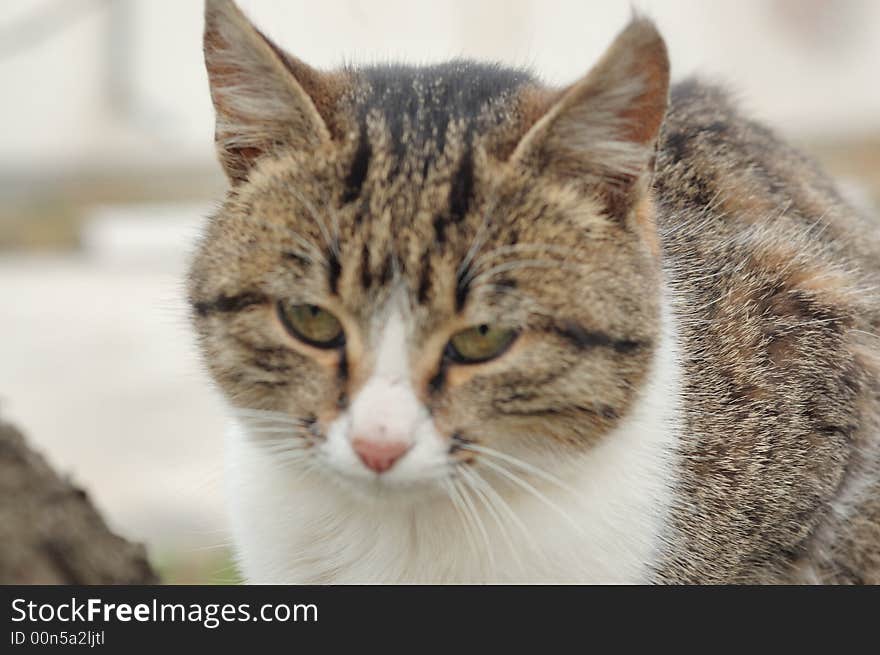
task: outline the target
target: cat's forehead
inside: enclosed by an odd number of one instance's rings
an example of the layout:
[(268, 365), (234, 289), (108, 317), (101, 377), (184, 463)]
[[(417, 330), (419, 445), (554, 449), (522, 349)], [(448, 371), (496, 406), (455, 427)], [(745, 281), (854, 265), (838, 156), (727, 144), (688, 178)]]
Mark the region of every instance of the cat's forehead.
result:
[[(278, 108), (289, 110), (267, 149), (264, 144), (269, 114), (261, 113), (243, 126), (240, 114), (226, 112), (232, 91), (220, 76), (217, 96), (221, 152), (235, 187), (214, 232), (236, 253), (243, 253), (242, 280), (257, 280), (274, 297), (295, 297), (318, 306), (335, 302), (364, 319), (375, 314), (391, 287), (406, 286), (412, 306), (428, 324), (464, 314), (469, 306), (497, 315), (467, 317), (475, 321), (501, 320), (516, 313), (496, 300), (531, 302), (538, 295), (543, 305), (564, 304), (564, 293), (552, 294), (564, 272), (559, 259), (574, 259), (594, 270), (610, 270), (613, 252), (631, 242), (619, 221), (602, 212), (602, 198), (585, 187), (600, 180), (610, 156), (591, 161), (554, 140), (572, 132), (566, 120), (549, 132), (539, 124), (560, 93), (540, 84), (529, 72), (469, 61), (454, 61), (433, 66), (382, 65), (346, 69), (330, 74), (318, 73), (287, 57), (284, 72), (294, 74), (302, 88), (284, 76)], [(595, 131), (600, 146), (607, 135), (602, 123)], [(253, 110), (254, 105), (238, 102), (236, 111)], [(245, 132), (235, 137), (233, 126)]]
[[(527, 73), (470, 62), (454, 62), (430, 67), (386, 66), (365, 68), (352, 73), (352, 92), (344, 107), (349, 131), (321, 157), (307, 157), (294, 153), (266, 163), (243, 192), (252, 202), (257, 215), (285, 223), (299, 238), (317, 246), (326, 263), (327, 290), (369, 308), (368, 297), (378, 290), (382, 297), (392, 281), (409, 285), (413, 300), (419, 305), (443, 298), (453, 305), (460, 304), (465, 290), (457, 286), (468, 253), (478, 236), (490, 247), (502, 219), (508, 226), (515, 217), (508, 209), (493, 217), (493, 205), (500, 202), (488, 158), (493, 136), (518, 128), (510, 114), (517, 112), (518, 90), (532, 79)], [(519, 232), (507, 228), (504, 239), (516, 241)]]
[(357, 123), (364, 128), (371, 117), (382, 117), (388, 132), (388, 147), (399, 155), (421, 152), (427, 144), (443, 152), (450, 126), (460, 122), (470, 134), (482, 123), (504, 119), (504, 110), (523, 86), (536, 82), (528, 72), (493, 65), (460, 60), (429, 66), (388, 65), (365, 67), (349, 71), (352, 83), (350, 99)]
[[(376, 67), (365, 74), (351, 111), (358, 126), (319, 157), (291, 151), (278, 159), (266, 161), (239, 194), (248, 210), (235, 217), (242, 229), (234, 231), (253, 253), (252, 240), (266, 238), (267, 270), (278, 271), (278, 258), (297, 288), (309, 285), (311, 301), (320, 304), (324, 293), (339, 300), (352, 313), (364, 319), (380, 314), (390, 292), (403, 288), (417, 317), (426, 310), (432, 323), (457, 314), (469, 303), (485, 310), (507, 308), (514, 298), (542, 286), (562, 269), (547, 265), (550, 252), (569, 254), (588, 245), (574, 239), (591, 206), (586, 198), (539, 176), (511, 175), (491, 148), (508, 133), (519, 136), (518, 89), (530, 79), (525, 74), (462, 62), (460, 71), (450, 65), (427, 68)], [(267, 221), (281, 230), (259, 231)], [(544, 303), (552, 300), (543, 292)]]
[[(431, 66), (390, 65), (367, 67), (345, 72), (349, 91), (337, 107), (337, 116), (333, 122), (346, 127), (338, 138), (348, 144), (349, 162), (344, 178), (345, 189), (342, 200), (347, 203), (356, 200), (365, 191), (370, 195), (393, 195), (400, 205), (416, 196), (434, 203), (448, 202), (452, 215), (464, 214), (474, 180), (475, 150), (482, 150), (498, 156), (498, 151), (520, 137), (524, 122), (522, 109), (524, 90), (537, 88), (532, 76), (525, 72), (492, 65), (460, 60)], [(451, 186), (448, 198), (432, 197), (435, 187)]]

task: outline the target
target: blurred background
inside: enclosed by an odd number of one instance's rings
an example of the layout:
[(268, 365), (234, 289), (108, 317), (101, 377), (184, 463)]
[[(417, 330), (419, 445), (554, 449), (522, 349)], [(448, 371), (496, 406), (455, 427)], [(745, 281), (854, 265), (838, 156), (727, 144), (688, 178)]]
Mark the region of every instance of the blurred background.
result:
[[(87, 489), (116, 532), (145, 544), (167, 582), (232, 581), (222, 507), (222, 408), (200, 366), (187, 323), (182, 281), (187, 255), (201, 222), (224, 193), (224, 180), (213, 156), (213, 116), (201, 55), (202, 3), (198, 0), (5, 0), (0, 6), (0, 125), (0, 378), (0, 415), (17, 424), (51, 463)], [(869, 207), (880, 201), (880, 2), (873, 0), (639, 0), (634, 5), (656, 20), (669, 45), (675, 79), (694, 73), (727, 81), (747, 109), (823, 161), (855, 201)], [(584, 73), (630, 16), (630, 2), (611, 0), (382, 0), (240, 0), (240, 5), (265, 32), (296, 55), (319, 67), (394, 59), (422, 63), (464, 55), (529, 66), (554, 83), (570, 81)]]

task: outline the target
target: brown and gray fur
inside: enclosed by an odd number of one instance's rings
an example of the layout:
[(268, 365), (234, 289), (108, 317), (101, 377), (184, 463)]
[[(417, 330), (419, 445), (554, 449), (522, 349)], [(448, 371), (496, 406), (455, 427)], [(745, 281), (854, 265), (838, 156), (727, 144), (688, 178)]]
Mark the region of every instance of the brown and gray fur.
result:
[[(539, 451), (544, 465), (585, 453), (611, 433), (635, 403), (660, 343), (659, 314), (665, 297), (675, 317), (683, 382), (673, 498), (650, 578), (658, 582), (880, 582), (880, 389), (878, 383), (880, 249), (874, 221), (850, 208), (815, 164), (739, 113), (723, 90), (692, 80), (669, 87), (665, 46), (650, 21), (637, 17), (588, 76), (564, 89), (546, 87), (530, 73), (462, 60), (430, 67), (378, 66), (319, 72), (277, 48), (245, 21), (229, 1), (208, 2), (205, 49), (218, 118), (216, 146), (232, 186), (222, 207), (208, 223), (188, 279), (194, 321), (211, 374), (232, 405), (299, 416), (320, 431), (355, 395), (372, 368), (369, 336), (392, 289), (404, 289), (410, 310), (413, 380), (452, 449), (474, 441), (520, 454)], [(272, 316), (275, 301), (292, 295), (338, 312), (352, 337), (343, 353), (310, 357), (282, 342)], [(476, 318), (519, 330), (511, 355), (476, 367), (450, 367), (442, 354), (448, 335)]]
[[(684, 365), (687, 421), (683, 451), (687, 465), (670, 553), (659, 573), (663, 580), (759, 582), (880, 582), (880, 466), (878, 462), (878, 349), (880, 254), (876, 220), (853, 211), (815, 164), (760, 125), (741, 116), (723, 91), (689, 80), (674, 87), (660, 145), (654, 182), (658, 224), (669, 281), (675, 290)], [(700, 523), (710, 530), (694, 531)]]

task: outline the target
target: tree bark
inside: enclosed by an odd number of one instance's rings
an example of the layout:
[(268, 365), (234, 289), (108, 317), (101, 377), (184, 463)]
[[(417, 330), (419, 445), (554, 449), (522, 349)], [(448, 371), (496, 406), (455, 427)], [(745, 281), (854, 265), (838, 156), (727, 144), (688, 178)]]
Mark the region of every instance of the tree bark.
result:
[(44, 458), (30, 449), (21, 433), (12, 426), (0, 421), (0, 584), (154, 584), (159, 580), (148, 561), (143, 545), (129, 542), (111, 532), (83, 490), (75, 486), (52, 470)]

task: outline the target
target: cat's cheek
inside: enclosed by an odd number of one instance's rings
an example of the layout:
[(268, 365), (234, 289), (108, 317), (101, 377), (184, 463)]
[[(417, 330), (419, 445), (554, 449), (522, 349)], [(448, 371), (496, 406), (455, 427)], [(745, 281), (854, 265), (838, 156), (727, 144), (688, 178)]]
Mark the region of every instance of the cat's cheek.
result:
[(367, 473), (351, 446), (349, 435), (351, 428), (351, 418), (349, 412), (342, 412), (327, 426), (324, 443), (320, 447), (323, 460), (330, 469), (347, 477), (367, 479)]

